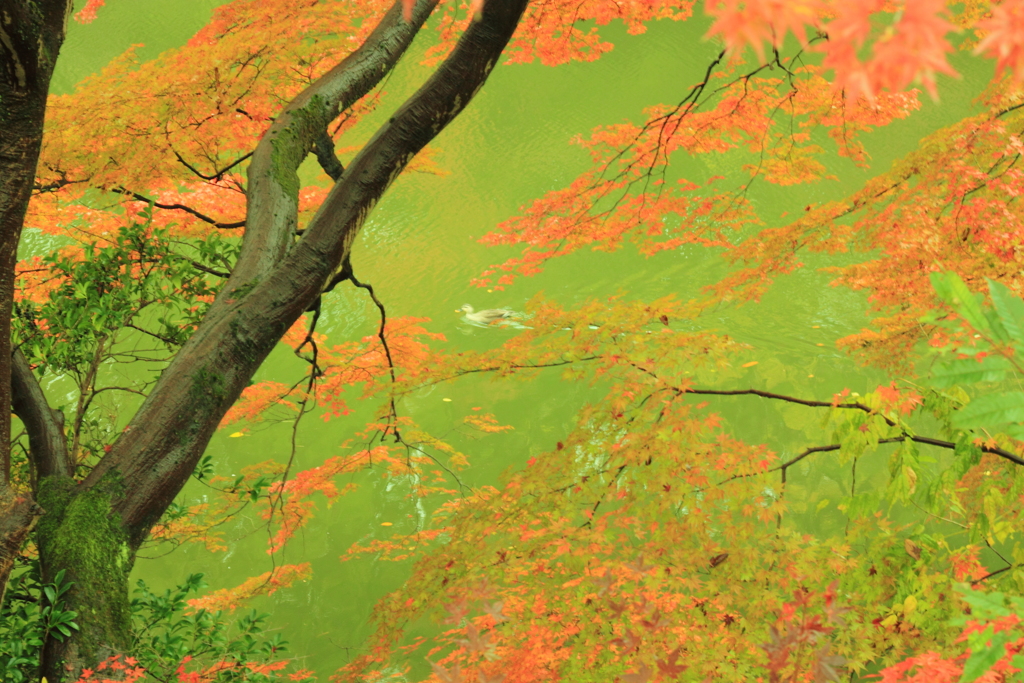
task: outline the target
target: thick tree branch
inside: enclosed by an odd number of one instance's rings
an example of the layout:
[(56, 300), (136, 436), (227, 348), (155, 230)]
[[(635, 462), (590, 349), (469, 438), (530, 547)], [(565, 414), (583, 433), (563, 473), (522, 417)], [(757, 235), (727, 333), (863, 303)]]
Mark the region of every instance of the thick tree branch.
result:
[(73, 477), (74, 468), (69, 456), (63, 426), (63, 414), (49, 406), (41, 388), (22, 352), (17, 349), (12, 357), (12, 386), (13, 410), (22, 422), (29, 437), (30, 457), (39, 479), (50, 476)]
[(339, 181), (344, 171), (344, 167), (336, 155), (333, 141), (326, 128), (317, 137), (314, 144), (314, 152), (321, 167), (328, 176), (335, 182)]
[(375, 87), (396, 64), (436, 5), (438, 0), (419, 0), (415, 5), (411, 22), (402, 19), (400, 3), (396, 3), (362, 45), (293, 100), (278, 116), (255, 150), (248, 171), (246, 234), (232, 280), (225, 287), (224, 296), (231, 296), (232, 291), (268, 274), (285, 256), (293, 243), (296, 230), (299, 181), (297, 170), (332, 120)]

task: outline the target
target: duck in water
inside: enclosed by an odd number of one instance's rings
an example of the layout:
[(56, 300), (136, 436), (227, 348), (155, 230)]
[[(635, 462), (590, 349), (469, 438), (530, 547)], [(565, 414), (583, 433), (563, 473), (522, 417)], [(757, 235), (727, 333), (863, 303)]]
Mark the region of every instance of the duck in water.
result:
[(479, 311), (475, 311), (471, 305), (465, 304), (459, 310), (465, 314), (465, 316), (469, 321), (481, 324), (490, 324), (499, 320), (511, 318), (512, 311), (505, 309), (487, 309)]

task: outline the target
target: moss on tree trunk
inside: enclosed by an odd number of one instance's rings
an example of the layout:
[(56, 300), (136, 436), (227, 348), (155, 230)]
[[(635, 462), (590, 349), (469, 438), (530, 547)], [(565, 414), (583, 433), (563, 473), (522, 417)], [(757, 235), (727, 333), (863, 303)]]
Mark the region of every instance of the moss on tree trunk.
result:
[(65, 580), (73, 583), (63, 608), (76, 611), (79, 630), (62, 641), (52, 637), (46, 640), (43, 657), (43, 674), (52, 683), (76, 679), (83, 667), (91, 667), (110, 654), (128, 652), (131, 642), (131, 621), (128, 581), (134, 558), (126, 532), (117, 513), (112, 510), (112, 503), (120, 494), (121, 485), (116, 477), (108, 475), (96, 486), (80, 491), (71, 479), (49, 478), (41, 482), (39, 500), (46, 513), (40, 521), (36, 533), (45, 580), (50, 582), (59, 570), (66, 570)]

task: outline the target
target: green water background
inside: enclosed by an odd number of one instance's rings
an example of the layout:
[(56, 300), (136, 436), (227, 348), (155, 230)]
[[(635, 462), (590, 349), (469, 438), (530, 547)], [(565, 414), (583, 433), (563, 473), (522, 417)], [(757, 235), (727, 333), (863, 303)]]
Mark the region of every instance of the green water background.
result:
[[(550, 263), (544, 273), (492, 294), (468, 285), (485, 268), (514, 254), (515, 250), (486, 248), (476, 239), (547, 191), (564, 187), (589, 164), (585, 150), (568, 142), (602, 124), (640, 120), (644, 106), (681, 100), (719, 48), (701, 39), (708, 22), (699, 16), (687, 24), (655, 23), (645, 35), (630, 36), (615, 23), (604, 31), (616, 48), (596, 62), (550, 68), (538, 65), (500, 66), (470, 106), (433, 144), (446, 175), (408, 174), (399, 179), (370, 217), (352, 257), (358, 277), (373, 284), (391, 316), (429, 316), (429, 329), (446, 335), (448, 349), (487, 348), (514, 334), (514, 330), (470, 327), (454, 312), (461, 304), (519, 309), (538, 291), (566, 305), (620, 293), (631, 299), (653, 299), (673, 292), (685, 300), (727, 271), (716, 254), (692, 246), (645, 260), (627, 248), (616, 253), (584, 252)], [(364, 486), (318, 513), (315, 521), (295, 538), (277, 562), (312, 562), (313, 579), (254, 602), (286, 636), (305, 666), (327, 675), (348, 661), (364, 640), (373, 603), (407, 576), (408, 566), (365, 559), (343, 563), (337, 558), (352, 544), (415, 528), (430, 511), (408, 500), (403, 486), (371, 472), (344, 479)], [(760, 303), (708, 312), (701, 323), (753, 346), (745, 358), (759, 364), (727, 373), (719, 388), (756, 388), (824, 400), (846, 387), (864, 393), (886, 378), (862, 367), (834, 348), (834, 341), (867, 325), (864, 295), (829, 286), (829, 278), (813, 268), (830, 264), (826, 257), (808, 256), (808, 267), (781, 280)], [(512, 433), (483, 437), (456, 432), (453, 442), (471, 456), (472, 467), (461, 476), (469, 487), (496, 482), (499, 473), (551, 448), (572, 427), (575, 410), (598, 394), (584, 384), (562, 382), (555, 373), (527, 383), (471, 378), (425, 390), (403, 402), (402, 412), (443, 433), (477, 405), (516, 427)], [(144, 44), (137, 54), (144, 60), (182, 44), (209, 19), (215, 0), (109, 0), (93, 24), (72, 23), (53, 81), (53, 92), (66, 92), (132, 44)], [(266, 551), (267, 533), (260, 520), (243, 515), (225, 526), (232, 548), (217, 555), (191, 544), (157, 559), (139, 559), (134, 574), (158, 588), (169, 587), (193, 572), (203, 572), (212, 589), (230, 587), (273, 567)], [(952, 60), (964, 79), (940, 78), (941, 106), (928, 101), (911, 117), (865, 137), (876, 174), (923, 136), (972, 112), (971, 101), (990, 77), (991, 65), (958, 53)], [(796, 406), (779, 406), (750, 397), (715, 402), (734, 434), (788, 454), (821, 442), (820, 413)], [(765, 220), (855, 191), (870, 174), (835, 155), (826, 162), (840, 182), (825, 181), (793, 189), (756, 182), (748, 194)], [(829, 535), (843, 524), (833, 505), (849, 484), (849, 472), (823, 457), (790, 474), (789, 495), (811, 513), (826, 498), (833, 504), (802, 518), (810, 530)], [(217, 474), (231, 475), (247, 464), (287, 457), (291, 424), (268, 422), (254, 425), (248, 437), (230, 438), (224, 429), (209, 444)], [(364, 293), (343, 285), (325, 299), (320, 328), (336, 343), (375, 333), (378, 313)], [(325, 422), (310, 414), (302, 424), (294, 471), (344, 453), (340, 445), (361, 428), (372, 407), (358, 407), (354, 415)], [(745, 180), (739, 170), (746, 159), (740, 153), (673, 161), (676, 172), (697, 182), (721, 173), (736, 187)], [(387, 84), (388, 97), (378, 116), (386, 116), (429, 72), (407, 57)], [(256, 378), (292, 383), (302, 376), (303, 365), (283, 349), (273, 354)], [(181, 502), (197, 502), (207, 494), (201, 485), (189, 484)], [(879, 484), (884, 482), (884, 452), (873, 467), (861, 467)], [(45, 250), (46, 240), (27, 234), (25, 252)], [(367, 139), (371, 126), (355, 130), (348, 145)]]

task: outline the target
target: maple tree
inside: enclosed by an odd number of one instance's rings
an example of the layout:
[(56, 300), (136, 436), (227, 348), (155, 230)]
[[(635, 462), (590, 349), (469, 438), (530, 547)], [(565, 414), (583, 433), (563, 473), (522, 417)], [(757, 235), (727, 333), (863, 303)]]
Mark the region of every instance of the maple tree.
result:
[[(726, 47), (678, 104), (652, 106), (643, 121), (602, 127), (583, 143), (594, 164), (565, 188), (552, 191), (484, 238), (488, 244), (521, 246), (519, 255), (480, 274), (480, 286), (507, 287), (577, 249), (617, 249), (628, 240), (649, 257), (692, 244), (718, 250), (737, 267), (693, 301), (595, 301), (568, 308), (536, 296), (521, 331), (488, 352), (443, 351), (427, 319), (394, 319), (351, 269), (350, 249), (370, 211), (402, 169), (469, 103), (497, 63), (593, 61), (610, 49), (599, 28), (616, 18), (637, 34), (653, 19), (689, 20), (694, 3), (489, 0), (484, 3), (234, 1), (184, 47), (143, 63), (130, 51), (67, 96), (45, 97), (70, 3), (16, 1), (0, 23), (1, 321), (0, 401), (10, 400), (25, 434), (3, 453), (0, 578), (40, 607), (17, 622), (40, 649), (38, 671), (49, 680), (134, 680), (152, 671), (184, 681), (303, 679), (275, 657), (227, 647), (171, 648), (179, 628), (211, 634), (211, 615), (308, 575), (308, 565), (282, 565), (237, 587), (185, 601), (198, 580), (162, 600), (141, 592), (153, 619), (134, 629), (127, 574), (146, 539), (197, 539), (216, 549), (218, 521), (253, 503), (275, 531), (268, 551), (277, 553), (314, 514), (316, 497), (340, 496), (336, 478), (372, 464), (439, 505), (426, 529), (348, 550), (418, 561), (407, 585), (380, 603), (377, 635), (339, 678), (400, 676), (426, 653), (436, 681), (489, 680), (829, 680), (876, 671), (889, 681), (1010, 675), (1019, 667), (1020, 529), (1023, 397), (1004, 388), (1020, 378), (1022, 254), (1018, 212), (1024, 2), (710, 0), (711, 31)], [(852, 253), (860, 258), (832, 269), (838, 284), (869, 291), (874, 326), (839, 343), (895, 378), (863, 396), (801, 397), (730, 385), (747, 351), (726, 336), (701, 329), (701, 313), (710, 306), (757, 299), (808, 252)], [(579, 414), (575, 430), (497, 486), (459, 492), (451, 476), (468, 458), (401, 412), (402, 399), (421, 387), (479, 373), (526, 379), (543, 370), (592, 382), (601, 396)], [(996, 59), (998, 71), (977, 114), (923, 139), (917, 149), (842, 201), (812, 205), (790, 223), (772, 225), (745, 195), (751, 182), (799, 186), (825, 178), (827, 152), (871, 167), (862, 134), (911, 115), (919, 107), (917, 82), (935, 96), (956, 29), (973, 34), (963, 44)], [(205, 447), (215, 430), (281, 406), (300, 417), (315, 404), (335, 418), (349, 412), (341, 391), (355, 385), (384, 405), (359, 447), (303, 472), (264, 462), (229, 480), (213, 477)], [(719, 395), (787, 403), (826, 414), (820, 442), (790, 457), (733, 436), (711, 403)], [(426, 57), (437, 69), (360, 150), (335, 147), (380, 101), (375, 90), (437, 7), (437, 36)], [(790, 489), (796, 467), (823, 453), (852, 473), (841, 534), (822, 538), (803, 529)], [(332, 345), (315, 329), (322, 297), (346, 280), (368, 289), (382, 313), (378, 335)], [(720, 178), (676, 179), (670, 161), (743, 150), (748, 181), (737, 190)], [(249, 380), (279, 341), (309, 362), (309, 377), (295, 385)], [(72, 378), (77, 398), (67, 417), (51, 408), (37, 378), (44, 372)], [(66, 238), (67, 247), (15, 264), (23, 226)], [(103, 383), (103, 368), (113, 359), (157, 371), (158, 380), (126, 388)], [(93, 407), (103, 390), (138, 395), (138, 409), (126, 424), (101, 417)], [(429, 644), (403, 641), (405, 625), (427, 614), (451, 625)], [(191, 475), (220, 490), (215, 500), (186, 510), (174, 500)], [(880, 451), (888, 458), (886, 482), (857, 483), (857, 465)], [(330, 182), (302, 184), (297, 170), (312, 153)], [(931, 376), (912, 371), (935, 347), (950, 360)], [(484, 433), (508, 428), (481, 410), (464, 421)], [(89, 20), (104, 3), (89, 0), (78, 19)], [(1004, 561), (996, 568), (981, 563), (982, 548)], [(10, 423), (0, 419), (0, 444), (10, 443)]]

